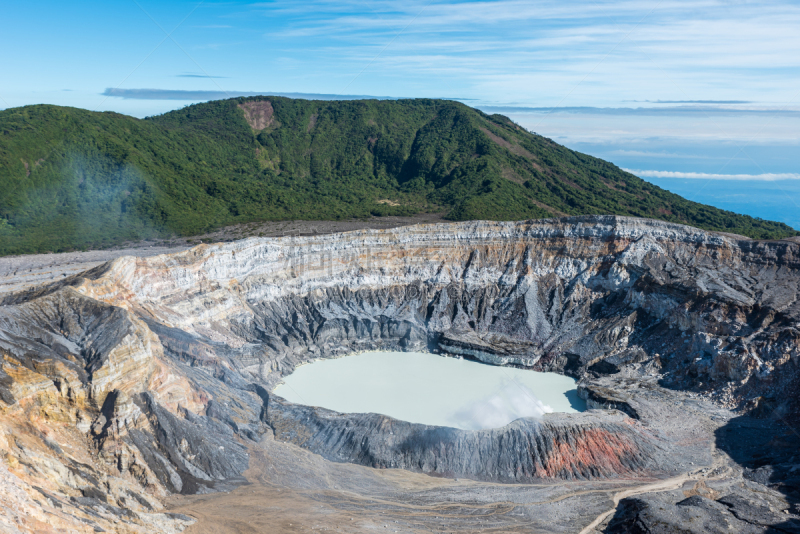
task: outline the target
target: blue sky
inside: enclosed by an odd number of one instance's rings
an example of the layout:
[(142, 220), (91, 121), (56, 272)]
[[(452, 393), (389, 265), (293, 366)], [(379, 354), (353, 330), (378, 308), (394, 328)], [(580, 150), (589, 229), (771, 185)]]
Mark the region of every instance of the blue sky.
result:
[(215, 2), (156, 2), (149, 0), (110, 2), (9, 2), (3, 9), (1, 42), (4, 49), (2, 97), (12, 106), (43, 99), (102, 109), (111, 108), (138, 114), (161, 111), (171, 106), (154, 102), (124, 102), (99, 96), (106, 88), (317, 93), (464, 98), (479, 103), (541, 107), (562, 106), (636, 107), (656, 101), (745, 101), (747, 105), (796, 107), (800, 82), (800, 5), (796, 2), (676, 1), (569, 2), (504, 0), (477, 2), (405, 1)]
[(759, 181), (800, 180), (800, 4), (795, 1), (574, 1), (455, 1), (424, 0), (268, 2), (157, 2), (150, 0), (125, 0), (114, 2), (6, 2), (0, 22), (0, 107), (49, 103), (147, 116), (197, 101), (249, 93), (293, 93), (455, 98), (482, 109), (500, 111), (527, 127), (576, 149), (608, 159), (649, 179), (709, 180), (708, 175), (748, 175)]

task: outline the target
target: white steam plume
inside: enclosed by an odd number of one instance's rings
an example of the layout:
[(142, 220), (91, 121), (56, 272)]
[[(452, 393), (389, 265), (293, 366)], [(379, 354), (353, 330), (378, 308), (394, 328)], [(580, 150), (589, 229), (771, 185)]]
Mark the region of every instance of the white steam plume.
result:
[(515, 379), (507, 379), (502, 385), (498, 391), (483, 399), (468, 404), (454, 413), (451, 419), (458, 428), (474, 430), (496, 428), (501, 427), (517, 419), (525, 417), (540, 418), (546, 413), (552, 413), (553, 409), (538, 399), (530, 388)]

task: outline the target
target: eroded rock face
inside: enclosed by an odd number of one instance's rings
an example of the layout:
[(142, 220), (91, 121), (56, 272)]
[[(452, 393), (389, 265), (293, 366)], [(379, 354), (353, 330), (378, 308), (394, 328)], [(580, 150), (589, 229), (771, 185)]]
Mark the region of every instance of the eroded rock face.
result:
[[(13, 434), (31, 423), (45, 435), (3, 446), (9, 465), (28, 457), (17, 477), (49, 481), (49, 494), (105, 500), (104, 510), (131, 510), (130, 529), (145, 528), (147, 513), (161, 521), (159, 529), (180, 528), (184, 519), (155, 514), (158, 496), (174, 492), (212, 491), (236, 480), (248, 464), (243, 443), (258, 441), (266, 431), (334, 460), (501, 482), (670, 475), (684, 470), (690, 458), (710, 463), (710, 441), (689, 424), (668, 426), (662, 420), (681, 414), (656, 407), (666, 392), (645, 377), (660, 372), (662, 386), (714, 394), (719, 402), (741, 407), (754, 398), (778, 398), (770, 409), (791, 412), (789, 392), (798, 373), (800, 245), (790, 242), (757, 242), (655, 221), (614, 217), (585, 217), (516, 223), (471, 222), (283, 239), (252, 239), (146, 258), (125, 257), (52, 286), (7, 297), (0, 309), (0, 395), (5, 433)], [(499, 430), (471, 432), (414, 425), (379, 416), (342, 415), (287, 403), (268, 392), (301, 362), (379, 348), (444, 352), (500, 365), (519, 365), (583, 378), (581, 393), (596, 410), (586, 414), (546, 416), (542, 421), (518, 421)], [(75, 500), (72, 515), (99, 524), (96, 502)], [(48, 445), (48, 430), (72, 448)]]
[(523, 483), (544, 479), (586, 480), (661, 471), (664, 466), (656, 466), (657, 446), (619, 413), (585, 414), (548, 416), (543, 421), (520, 419), (498, 429), (471, 431), (407, 423), (377, 414), (339, 414), (325, 409), (294, 405), (277, 397), (270, 400), (266, 418), (274, 430), (277, 439), (299, 445), (334, 461), (351, 462), (378, 468), (398, 468), (440, 476), (461, 477), (477, 480)]
[(693, 384), (736, 381), (743, 395), (765, 382), (776, 367), (793, 368), (798, 360), (798, 305), (800, 246), (791, 242), (753, 242), (655, 221), (610, 217), (564, 219), (556, 222), (503, 223), (473, 222), (278, 240), (251, 239), (231, 244), (198, 247), (184, 253), (148, 258), (120, 258), (102, 275), (75, 288), (83, 295), (131, 310), (136, 314), (193, 336), (199, 344), (222, 345), (238, 355), (235, 368), (270, 385), (303, 361), (382, 346), (438, 349), (499, 364), (510, 363), (545, 369), (562, 370), (569, 355), (579, 355), (579, 368), (604, 360), (617, 364), (657, 358), (677, 383), (689, 375)]
[(777, 532), (788, 533), (800, 533), (800, 521), (795, 517), (776, 511), (764, 497), (753, 499), (753, 493), (739, 490), (741, 494), (746, 494), (746, 498), (736, 493), (719, 497), (715, 500), (697, 495), (673, 503), (658, 496), (650, 496), (624, 499), (606, 530), (608, 534), (650, 533), (655, 534), (696, 533), (700, 532), (719, 534), (734, 532), (745, 534), (757, 534)]

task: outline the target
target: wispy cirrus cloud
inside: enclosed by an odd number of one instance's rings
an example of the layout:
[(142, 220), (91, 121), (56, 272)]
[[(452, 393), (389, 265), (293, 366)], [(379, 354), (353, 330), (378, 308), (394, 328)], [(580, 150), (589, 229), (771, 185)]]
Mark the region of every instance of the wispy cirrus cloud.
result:
[(409, 73), (409, 82), (421, 76), (461, 86), (467, 85), (486, 100), (557, 102), (569, 94), (568, 103), (601, 103), (631, 96), (648, 103), (722, 104), (760, 101), (785, 102), (792, 94), (785, 80), (799, 78), (789, 70), (800, 68), (800, 42), (795, 35), (800, 23), (800, 5), (785, 1), (734, 4), (722, 0), (682, 1), (575, 2), (567, 5), (549, 1), (504, 0), (477, 2), (412, 1), (408, 2), (386, 1), (371, 3), (317, 1), (309, 8), (281, 1), (254, 6), (256, 13), (285, 18), (285, 22), (264, 35), (268, 40), (302, 41), (320, 57), (335, 57), (345, 71), (350, 63), (354, 70), (380, 55), (363, 78)]

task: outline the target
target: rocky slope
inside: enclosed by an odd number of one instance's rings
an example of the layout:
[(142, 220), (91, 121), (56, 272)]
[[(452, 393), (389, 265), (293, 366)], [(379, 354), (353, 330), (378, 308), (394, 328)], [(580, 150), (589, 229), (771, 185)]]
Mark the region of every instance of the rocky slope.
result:
[[(763, 421), (791, 420), (797, 410), (793, 403), (800, 347), (800, 245), (787, 241), (755, 241), (652, 220), (611, 217), (586, 217), (518, 223), (470, 222), (297, 238), (251, 239), (145, 258), (125, 257), (51, 285), (6, 296), (0, 309), (0, 392), (5, 461), (17, 484), (39, 498), (34, 506), (84, 529), (111, 528), (120, 531), (180, 530), (188, 518), (159, 514), (161, 496), (212, 491), (234, 485), (248, 465), (248, 446), (272, 435), (335, 461), (504, 483), (669, 477), (716, 464), (715, 445), (738, 459), (706, 415), (686, 419), (686, 412), (730, 414), (724, 408), (748, 410)], [(473, 432), (415, 425), (377, 416), (346, 415), (291, 404), (270, 394), (272, 387), (302, 362), (376, 348), (428, 350), (475, 358), (489, 363), (563, 372), (581, 378), (581, 393), (596, 410), (581, 415), (547, 415), (540, 421), (520, 420), (498, 430)], [(777, 468), (761, 482), (776, 485), (788, 479), (790, 456), (777, 454), (764, 462)]]

